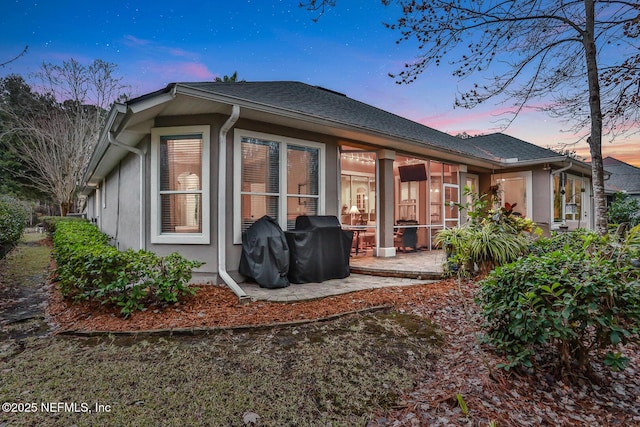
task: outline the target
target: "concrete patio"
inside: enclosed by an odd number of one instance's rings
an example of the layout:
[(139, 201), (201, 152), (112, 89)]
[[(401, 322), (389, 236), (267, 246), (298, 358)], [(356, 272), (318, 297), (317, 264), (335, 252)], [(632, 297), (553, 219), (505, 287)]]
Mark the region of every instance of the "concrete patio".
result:
[(261, 288), (257, 283), (240, 283), (241, 288), (254, 300), (289, 302), (308, 300), (357, 291), (384, 287), (399, 286), (408, 286), (433, 282), (442, 278), (442, 265), (444, 261), (444, 253), (440, 251), (416, 251), (418, 252), (400, 253), (394, 258), (381, 258), (369, 256), (350, 257), (351, 275), (343, 279), (328, 280), (321, 283), (293, 284), (285, 288), (275, 289)]

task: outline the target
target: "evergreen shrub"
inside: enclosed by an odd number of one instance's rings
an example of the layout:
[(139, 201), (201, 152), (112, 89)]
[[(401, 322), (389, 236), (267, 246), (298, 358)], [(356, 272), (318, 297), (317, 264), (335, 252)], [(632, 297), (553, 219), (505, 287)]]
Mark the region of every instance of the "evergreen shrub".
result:
[(108, 243), (110, 238), (100, 231), (91, 223), (80, 221), (58, 221), (54, 235), (54, 255), (57, 265), (56, 271), (58, 284), (64, 296), (76, 300), (87, 299), (118, 305), (124, 317), (153, 303), (175, 303), (181, 297), (195, 294), (195, 289), (188, 286), (194, 268), (201, 266), (201, 262), (187, 260), (177, 253), (173, 253), (165, 257), (161, 257), (151, 252), (142, 250), (133, 250), (119, 251)]
[(17, 244), (20, 239), (27, 223), (29, 212), (25, 205), (18, 200), (10, 196), (4, 195), (0, 195), (0, 260)]
[(621, 345), (638, 338), (640, 315), (640, 270), (633, 268), (629, 261), (628, 248), (610, 244), (608, 239), (591, 232), (579, 231), (575, 233), (564, 233), (549, 239), (541, 239), (531, 255), (518, 261), (497, 268), (480, 282), (481, 287), (477, 299), (482, 308), (486, 333), (485, 340), (507, 356), (508, 362), (502, 366), (507, 369), (517, 366), (537, 367), (544, 363), (553, 365), (558, 371), (572, 376), (592, 373), (592, 363), (598, 360), (615, 370), (623, 369), (629, 361), (620, 350)]

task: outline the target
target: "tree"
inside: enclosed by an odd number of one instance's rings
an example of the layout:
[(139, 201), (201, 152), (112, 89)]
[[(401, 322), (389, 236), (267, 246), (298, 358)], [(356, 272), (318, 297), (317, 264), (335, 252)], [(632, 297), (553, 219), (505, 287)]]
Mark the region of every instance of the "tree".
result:
[[(10, 194), (24, 200), (36, 200), (48, 202), (52, 200), (49, 195), (33, 187), (30, 178), (35, 172), (19, 157), (12, 148), (12, 137), (0, 138), (0, 194)], [(37, 97), (21, 76), (11, 75), (0, 80), (0, 105), (12, 105), (16, 114), (23, 116), (30, 115), (29, 111), (37, 111), (37, 105), (45, 100)], [(6, 115), (0, 112), (0, 134), (6, 133), (11, 125)]]
[(0, 139), (26, 167), (22, 174), (36, 189), (48, 193), (59, 206), (62, 215), (66, 215), (73, 204), (76, 191), (97, 140), (109, 106), (125, 88), (120, 78), (114, 77), (115, 65), (97, 59), (87, 67), (72, 59), (60, 65), (44, 64), (36, 76), (40, 84), (39, 91), (34, 91), (20, 76), (11, 76), (1, 80), (0, 112), (2, 121)]
[[(639, 121), (640, 103), (640, 58), (638, 42), (640, 31), (640, 4), (630, 0), (543, 0), (521, 1), (493, 0), (398, 0), (403, 15), (393, 24), (385, 25), (401, 33), (398, 43), (414, 40), (420, 52), (415, 61), (405, 65), (404, 71), (392, 76), (400, 83), (412, 83), (428, 66), (439, 65), (446, 58), (454, 67), (453, 75), (462, 79), (479, 74), (483, 79), (470, 85), (456, 100), (456, 106), (471, 108), (492, 99), (505, 99), (512, 103), (514, 119), (524, 106), (540, 100), (546, 102), (540, 109), (565, 119), (576, 132), (583, 131), (590, 148), (596, 225), (599, 234), (607, 233), (606, 205), (602, 159), (602, 134), (615, 136)], [(330, 0), (312, 0), (302, 5), (312, 10), (324, 11)], [(392, 0), (381, 0), (387, 6)]]
[(234, 71), (234, 72), (231, 76), (225, 75), (221, 78), (222, 77), (215, 77), (214, 82), (223, 82), (227, 83), (232, 82), (244, 82), (247, 80), (238, 80), (238, 76), (237, 71)]
[(4, 67), (9, 64), (15, 61), (26, 54), (28, 49), (28, 45), (26, 45), (20, 53), (11, 59), (8, 60), (2, 63), (0, 63), (0, 67)]
[(455, 137), (462, 139), (470, 139), (475, 137), (482, 136), (482, 134), (471, 135), (465, 131), (462, 132), (455, 135)]

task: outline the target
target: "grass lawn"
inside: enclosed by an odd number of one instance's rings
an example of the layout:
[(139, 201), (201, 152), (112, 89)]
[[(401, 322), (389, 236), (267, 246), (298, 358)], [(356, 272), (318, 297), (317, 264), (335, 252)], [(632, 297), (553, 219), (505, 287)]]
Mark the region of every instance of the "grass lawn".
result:
[(5, 284), (14, 285), (31, 285), (32, 283), (26, 279), (33, 275), (37, 275), (41, 277), (46, 274), (45, 270), (48, 265), (50, 256), (51, 249), (45, 245), (39, 243), (48, 236), (42, 233), (24, 233), (22, 238), (17, 247), (8, 254), (5, 259), (0, 260), (0, 276)]
[[(42, 319), (33, 316), (3, 317), (0, 333), (0, 402), (17, 404), (0, 412), (0, 426), (121, 425), (156, 425), (171, 426), (200, 425), (242, 425), (252, 420), (263, 426), (365, 425), (375, 410), (388, 410), (397, 404), (400, 395), (410, 391), (434, 361), (442, 338), (430, 323), (407, 314), (379, 312), (374, 314), (355, 315), (328, 322), (282, 328), (216, 332), (199, 337), (75, 338), (42, 334)], [(25, 290), (28, 286), (41, 292), (51, 249), (38, 243), (46, 235), (30, 233), (0, 264), (0, 290), (8, 296), (5, 309), (21, 314), (22, 307), (31, 303)]]
[[(0, 424), (49, 426), (70, 425), (153, 425), (174, 426), (197, 425), (245, 425), (243, 418), (258, 414), (260, 426), (365, 425), (374, 410), (390, 408), (397, 403), (399, 394), (410, 391), (434, 360), (440, 337), (435, 331), (423, 328), (416, 334), (413, 316), (391, 313), (379, 313), (340, 319), (336, 321), (294, 327), (246, 332), (221, 332), (202, 337), (132, 338), (117, 338), (88, 339), (53, 337), (27, 339), (0, 360), (1, 383), (0, 402), (36, 403), (37, 413), (1, 413)], [(50, 402), (75, 403), (80, 411), (86, 408), (93, 412), (44, 413), (42, 405)], [(109, 412), (95, 412), (95, 404), (108, 405)]]

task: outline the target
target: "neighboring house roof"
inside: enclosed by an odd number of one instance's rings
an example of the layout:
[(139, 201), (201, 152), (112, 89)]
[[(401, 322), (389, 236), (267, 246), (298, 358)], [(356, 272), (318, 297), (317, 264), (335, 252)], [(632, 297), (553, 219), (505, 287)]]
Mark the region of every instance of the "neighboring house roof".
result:
[(629, 164), (609, 156), (603, 159), (603, 165), (606, 171), (610, 173), (610, 178), (605, 181), (605, 189), (609, 192), (625, 192), (629, 194), (640, 194), (640, 168)]

